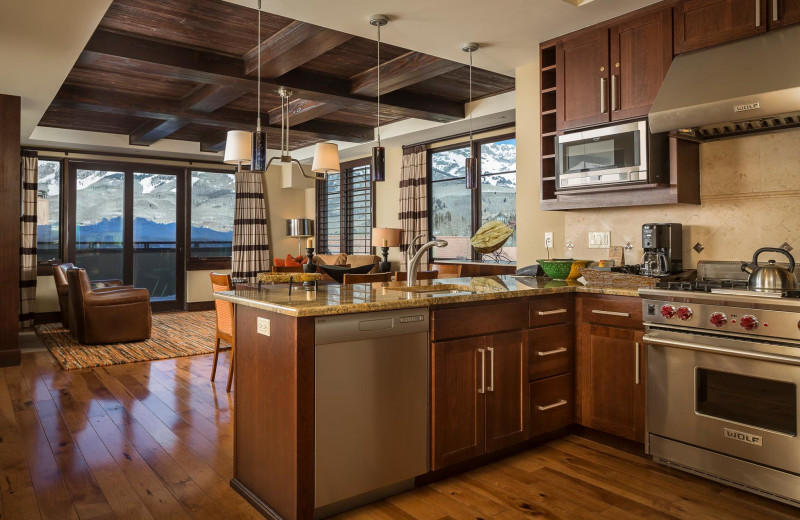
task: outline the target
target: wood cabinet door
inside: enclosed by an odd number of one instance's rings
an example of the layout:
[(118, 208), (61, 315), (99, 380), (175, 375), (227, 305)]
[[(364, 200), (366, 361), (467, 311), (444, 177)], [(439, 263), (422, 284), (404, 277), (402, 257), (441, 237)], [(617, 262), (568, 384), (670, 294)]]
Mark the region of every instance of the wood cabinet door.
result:
[(716, 45), (765, 32), (767, 27), (767, 2), (772, 0), (686, 0), (675, 7), (674, 50), (676, 55), (682, 53)]
[(559, 43), (557, 47), (557, 108), (559, 116), (557, 128), (561, 130), (586, 126), (609, 121), (608, 85), (609, 75), (609, 45), (607, 28), (593, 31), (582, 32)]
[(793, 24), (800, 23), (800, 0), (765, 0), (768, 4), (769, 11), (768, 20), (769, 29), (773, 29), (782, 27)]
[(452, 464), (473, 458), (485, 453), (485, 403), (482, 376), (483, 359), (486, 355), (486, 342), (484, 337), (473, 338), (432, 343), (431, 384), (431, 403), (432, 469), (437, 470)]
[(579, 377), (577, 386), (581, 404), (581, 423), (585, 426), (640, 442), (644, 441), (644, 423), (645, 411), (643, 374), (644, 366), (641, 331), (590, 324), (581, 325)]
[(663, 82), (672, 60), (672, 15), (670, 7), (660, 10), (615, 26), (610, 29), (611, 74), (610, 83), (610, 100), (611, 120), (613, 121), (646, 116)]
[(489, 452), (519, 443), (528, 439), (530, 416), (528, 373), (528, 345), (525, 331), (510, 332), (486, 337), (487, 350), (486, 365), (486, 451)]

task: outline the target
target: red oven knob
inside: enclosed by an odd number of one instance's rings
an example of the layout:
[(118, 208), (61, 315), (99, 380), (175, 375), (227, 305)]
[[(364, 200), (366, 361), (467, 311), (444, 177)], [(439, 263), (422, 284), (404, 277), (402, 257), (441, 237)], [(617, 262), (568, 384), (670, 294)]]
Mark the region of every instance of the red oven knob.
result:
[(676, 310), (674, 306), (666, 304), (661, 307), (661, 314), (664, 318), (669, 319), (670, 319), (674, 318), (676, 314)]
[[(713, 312), (710, 317), (710, 321), (714, 326), (718, 327), (722, 327), (727, 324), (728, 320), (726, 314), (719, 312)], [(799, 326), (800, 328), (800, 323)]]
[(742, 328), (748, 331), (754, 331), (758, 326), (758, 321), (756, 317), (752, 315), (745, 315), (740, 318), (740, 324)]
[(682, 321), (686, 321), (690, 319), (693, 315), (691, 308), (683, 306), (682, 306), (677, 309), (677, 315)]

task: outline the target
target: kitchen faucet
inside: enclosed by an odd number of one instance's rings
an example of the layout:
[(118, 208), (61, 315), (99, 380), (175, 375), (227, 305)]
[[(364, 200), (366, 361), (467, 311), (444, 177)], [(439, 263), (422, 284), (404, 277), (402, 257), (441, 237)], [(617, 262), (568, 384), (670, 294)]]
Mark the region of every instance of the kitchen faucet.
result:
[(407, 254), (408, 264), (406, 286), (411, 286), (416, 285), (417, 273), (422, 256), (426, 251), (433, 247), (446, 247), (448, 242), (440, 239), (429, 241), (416, 250), (414, 244), (426, 235), (418, 235), (410, 242)]

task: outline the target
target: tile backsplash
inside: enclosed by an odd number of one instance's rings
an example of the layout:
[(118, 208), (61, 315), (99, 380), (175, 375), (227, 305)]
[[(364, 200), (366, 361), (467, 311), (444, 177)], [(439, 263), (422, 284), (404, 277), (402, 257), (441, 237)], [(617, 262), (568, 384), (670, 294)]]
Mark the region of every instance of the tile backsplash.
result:
[[(677, 222), (683, 224), (683, 245), (684, 265), (692, 269), (699, 260), (749, 260), (759, 247), (779, 247), (785, 242), (800, 249), (800, 129), (703, 143), (700, 149), (701, 171), (701, 205), (670, 205), (568, 211), (565, 216), (565, 240), (574, 244), (572, 251), (564, 250), (565, 256), (593, 260), (608, 258), (608, 249), (589, 249), (588, 232), (609, 231), (612, 246), (633, 243), (634, 249), (624, 254), (626, 263), (640, 263), (643, 252), (641, 245), (641, 225), (650, 222)], [(701, 252), (694, 251), (693, 246), (699, 242), (703, 247)]]

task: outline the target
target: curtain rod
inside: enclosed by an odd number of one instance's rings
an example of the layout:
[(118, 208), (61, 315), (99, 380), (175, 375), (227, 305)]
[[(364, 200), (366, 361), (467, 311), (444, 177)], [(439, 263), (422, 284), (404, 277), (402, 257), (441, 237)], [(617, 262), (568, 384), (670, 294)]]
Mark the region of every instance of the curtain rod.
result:
[[(403, 149), (432, 144), (436, 143), (469, 136), (469, 131), (464, 132), (441, 138), (432, 139), (412, 144), (402, 146)], [(478, 135), (489, 132), (506, 128), (515, 127), (515, 122), (513, 123), (508, 123), (497, 125), (474, 131), (473, 134)]]
[(188, 159), (132, 154), (119, 153), (95, 151), (86, 151), (71, 149), (31, 146), (22, 146), (20, 151), (30, 150), (46, 154), (47, 152), (56, 153), (62, 153), (68, 158), (70, 154), (77, 155), (107, 157), (113, 157), (129, 159), (137, 159), (143, 162), (154, 161), (161, 161), (176, 162), (185, 164), (202, 166), (207, 165), (222, 169), (234, 168), (220, 161), (215, 161), (210, 158), (208, 160)]

